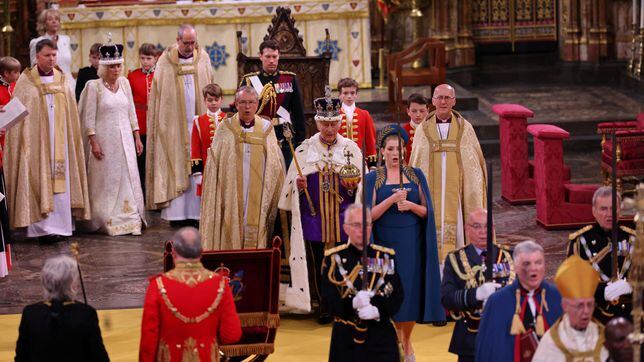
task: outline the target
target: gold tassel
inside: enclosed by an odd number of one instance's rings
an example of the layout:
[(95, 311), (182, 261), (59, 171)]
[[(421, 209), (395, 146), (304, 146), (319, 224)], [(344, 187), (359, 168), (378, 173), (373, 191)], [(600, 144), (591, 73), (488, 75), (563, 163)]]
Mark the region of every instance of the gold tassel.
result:
[(521, 308), (520, 295), (520, 291), (518, 288), (516, 291), (516, 301), (515, 312), (513, 316), (510, 333), (512, 335), (519, 335), (525, 332), (525, 328), (521, 320), (520, 315)]
[(543, 314), (543, 308), (545, 308), (547, 312), (548, 311), (548, 307), (546, 299), (545, 300), (546, 290), (542, 288), (541, 295), (541, 302), (540, 306), (536, 320), (536, 327), (535, 325), (537, 336), (542, 337), (545, 333), (545, 326)]

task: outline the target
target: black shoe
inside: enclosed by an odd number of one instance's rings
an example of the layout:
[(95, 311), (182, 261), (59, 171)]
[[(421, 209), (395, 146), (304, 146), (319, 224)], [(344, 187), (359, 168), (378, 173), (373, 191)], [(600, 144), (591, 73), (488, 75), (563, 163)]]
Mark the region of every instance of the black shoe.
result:
[(328, 324), (332, 322), (332, 318), (331, 315), (325, 313), (318, 316), (318, 321), (317, 319), (318, 324), (323, 325)]
[(436, 327), (442, 327), (447, 325), (447, 322), (445, 321), (435, 321), (437, 322), (432, 322), (432, 325)]
[(179, 228), (185, 226), (184, 224), (184, 220), (173, 220), (169, 221), (171, 227), (174, 228)]

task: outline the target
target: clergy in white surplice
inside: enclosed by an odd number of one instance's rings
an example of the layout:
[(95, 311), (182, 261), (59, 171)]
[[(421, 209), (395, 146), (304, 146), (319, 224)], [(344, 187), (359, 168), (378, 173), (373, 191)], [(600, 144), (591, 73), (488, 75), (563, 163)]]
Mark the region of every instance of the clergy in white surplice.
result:
[(428, 114), (427, 118), (416, 129), (409, 166), (420, 168), (427, 178), (431, 195), (436, 223), (439, 260), (442, 266), (447, 253), (464, 245), (465, 238), (464, 229), (464, 215), (468, 215), (477, 208), (484, 208), (486, 204), (486, 166), (479, 142), (471, 124), (457, 112), (453, 110), (456, 100), (454, 88), (445, 83), (436, 87), (433, 95), (432, 102), (436, 110)]
[(21, 101), (30, 112), (23, 121), (7, 131), (6, 146), (4, 157), (4, 169), (6, 181), (9, 218), (12, 228), (26, 228), (27, 237), (41, 237), (43, 241), (55, 241), (72, 234), (74, 227), (74, 218), (78, 220), (86, 220), (90, 218), (90, 208), (80, 123), (74, 95), (68, 83), (67, 76), (55, 67), (57, 51), (55, 43), (48, 39), (43, 39), (36, 46), (36, 65), (24, 70), (17, 82), (13, 96)]
[(254, 88), (249, 86), (241, 86), (235, 96), (235, 103), (238, 113), (222, 121), (218, 127), (208, 153), (203, 179), (202, 206), (200, 227), (204, 250), (258, 249), (268, 247), (277, 213), (279, 195), (284, 179), (284, 160), (271, 122), (257, 115), (256, 111), (259, 104), (258, 95)]
[(198, 220), (200, 215), (200, 199), (196, 193), (196, 177), (191, 175), (190, 139), (194, 117), (206, 112), (206, 106), (200, 94), (202, 89), (214, 80), (209, 56), (197, 43), (197, 32), (192, 26), (182, 25), (179, 29), (176, 43), (168, 47), (158, 60), (149, 97), (147, 119), (146, 171), (146, 200), (148, 209), (155, 210), (162, 209), (161, 217), (166, 220), (177, 222), (183, 222), (187, 220)]
[(595, 292), (600, 280), (599, 274), (588, 261), (574, 255), (564, 261), (559, 267), (555, 276), (554, 281), (562, 297), (563, 316), (547, 331), (539, 343), (532, 360), (534, 362), (565, 362), (569, 361), (600, 362), (607, 361), (608, 351), (604, 345), (604, 328), (602, 324), (592, 318), (595, 305)]

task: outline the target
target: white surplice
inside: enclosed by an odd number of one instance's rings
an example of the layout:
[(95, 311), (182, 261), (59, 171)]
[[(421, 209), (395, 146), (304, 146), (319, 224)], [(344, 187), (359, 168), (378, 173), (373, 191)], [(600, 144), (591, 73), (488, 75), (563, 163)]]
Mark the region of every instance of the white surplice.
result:
[[(66, 141), (64, 145), (65, 151), (65, 177), (66, 191), (63, 193), (54, 193), (53, 197), (54, 205), (53, 211), (47, 215), (44, 219), (32, 224), (27, 227), (27, 237), (37, 237), (49, 235), (54, 235), (71, 236), (74, 228), (71, 210), (68, 147)], [(54, 94), (47, 94), (45, 97), (48, 115), (49, 125), (50, 149), (50, 153), (51, 161), (55, 159), (54, 153), (55, 141)], [(53, 82), (55, 76), (41, 76), (41, 82), (44, 84)], [(67, 130), (65, 124), (65, 141), (67, 138)], [(52, 175), (54, 172), (54, 164), (52, 161)]]
[[(165, 220), (174, 221), (190, 219), (200, 220), (200, 208), (201, 198), (196, 195), (197, 184), (195, 175), (190, 177), (190, 185), (183, 193), (176, 198), (171, 200), (169, 207), (165, 208), (161, 211), (161, 217)], [(193, 120), (195, 116), (196, 102), (197, 101), (194, 86), (194, 77), (191, 73), (183, 75), (184, 89), (184, 100), (186, 115), (186, 126), (188, 130), (188, 139), (192, 139), (191, 135), (192, 131)], [(193, 58), (186, 59), (179, 58), (179, 63), (191, 63)]]
[(102, 79), (92, 80), (88, 82), (81, 96), (81, 114), (85, 133), (94, 134), (95, 139), (99, 144), (104, 155), (100, 161), (88, 150), (86, 157), (88, 165), (88, 184), (92, 214), (91, 221), (83, 223), (83, 229), (90, 231), (101, 231), (109, 235), (140, 234), (142, 226), (145, 222), (145, 212), (143, 195), (138, 170), (133, 132), (139, 129), (130, 87), (126, 78), (122, 77), (118, 79), (119, 88), (116, 93), (107, 89)]

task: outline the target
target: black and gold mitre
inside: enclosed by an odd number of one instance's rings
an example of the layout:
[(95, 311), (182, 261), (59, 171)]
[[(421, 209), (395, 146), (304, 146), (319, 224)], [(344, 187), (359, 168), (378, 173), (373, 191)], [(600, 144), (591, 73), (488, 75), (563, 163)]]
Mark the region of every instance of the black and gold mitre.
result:
[(342, 116), (340, 112), (342, 102), (337, 98), (331, 98), (331, 88), (327, 85), (325, 88), (325, 97), (321, 98), (314, 99), (314, 106), (316, 110), (316, 114), (314, 118), (316, 121), (329, 122), (337, 122), (341, 120)]

